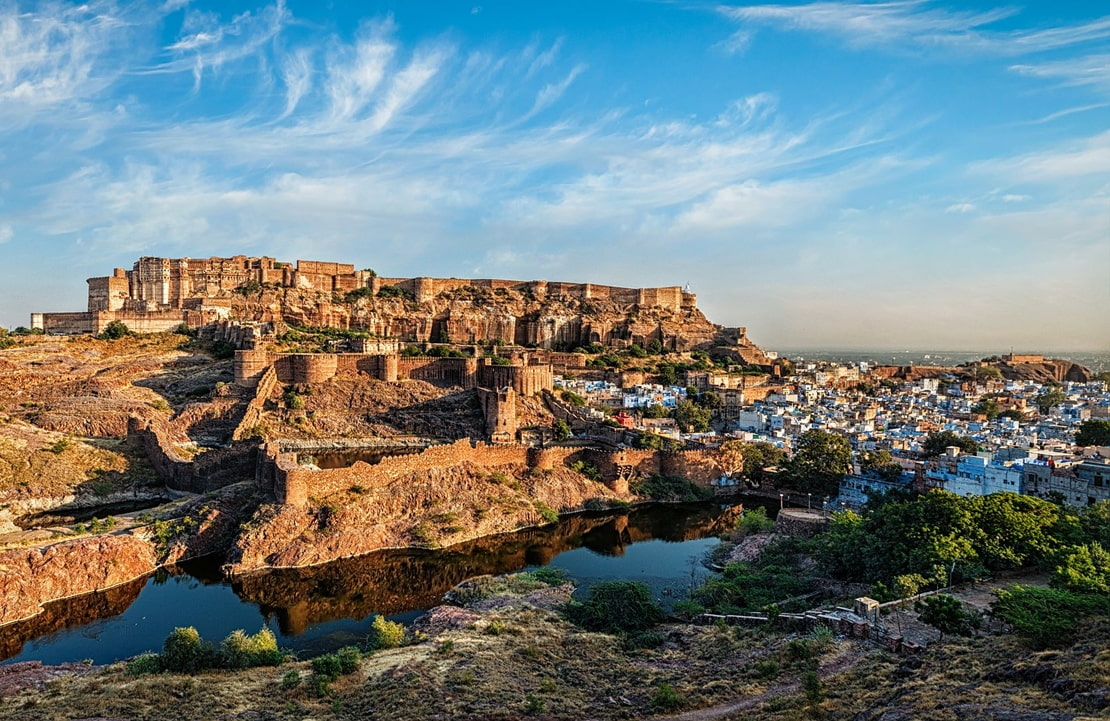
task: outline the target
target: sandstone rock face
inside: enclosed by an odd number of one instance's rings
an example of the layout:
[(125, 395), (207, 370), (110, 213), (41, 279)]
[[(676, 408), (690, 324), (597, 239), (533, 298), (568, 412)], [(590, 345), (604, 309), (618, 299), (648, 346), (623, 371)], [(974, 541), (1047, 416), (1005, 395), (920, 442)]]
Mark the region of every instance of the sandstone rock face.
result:
[(498, 342), (515, 345), (570, 349), (595, 343), (621, 347), (635, 343), (645, 347), (657, 341), (667, 348), (679, 351), (713, 347), (726, 329), (709, 322), (695, 305), (642, 305), (612, 298), (582, 298), (569, 295), (538, 294), (523, 285), (515, 288), (490, 289), (471, 286), (449, 289), (419, 303), (405, 298), (362, 297), (348, 302), (340, 296), (307, 289), (270, 290), (248, 298), (236, 297), (232, 314), (242, 321), (275, 321), (310, 326), (329, 326), (364, 329), (374, 335), (414, 342), (438, 342), (467, 343)]
[(630, 499), (616, 495), (605, 486), (562, 467), (543, 473), (528, 472), (527, 468), (507, 466), (496, 472), (464, 463), (455, 466), (402, 476), (387, 486), (366, 489), (358, 487), (316, 498), (307, 506), (264, 506), (249, 524), (250, 528), (240, 536), (229, 557), (229, 572), (236, 574), (265, 568), (308, 566), (388, 548), (412, 546), (439, 547), (546, 523), (538, 509), (540, 503), (556, 511), (580, 510), (589, 499)]
[(0, 623), (7, 623), (33, 616), (41, 612), (43, 603), (70, 596), (108, 589), (153, 572), (158, 566), (154, 548), (150, 543), (131, 535), (106, 535), (61, 542), (44, 548), (16, 549), (0, 552)]

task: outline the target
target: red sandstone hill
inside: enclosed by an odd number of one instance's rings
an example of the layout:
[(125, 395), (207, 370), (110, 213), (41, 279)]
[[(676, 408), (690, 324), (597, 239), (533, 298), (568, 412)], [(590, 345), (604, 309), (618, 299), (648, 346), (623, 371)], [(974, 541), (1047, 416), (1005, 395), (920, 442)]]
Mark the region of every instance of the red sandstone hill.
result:
[(664, 302), (604, 292), (593, 298), (569, 293), (538, 292), (534, 283), (493, 288), (471, 285), (448, 287), (438, 292), (426, 291), (422, 302), (400, 289), (394, 295), (359, 292), (345, 294), (293, 288), (264, 288), (253, 294), (237, 295), (232, 302), (232, 316), (240, 320), (364, 330), (375, 336), (411, 342), (440, 342), (534, 346), (569, 350), (595, 343), (616, 347), (660, 345), (671, 350), (715, 349), (731, 353), (747, 363), (768, 363), (762, 351), (746, 337), (744, 328), (725, 328), (707, 321), (690, 293), (681, 295), (682, 300)]

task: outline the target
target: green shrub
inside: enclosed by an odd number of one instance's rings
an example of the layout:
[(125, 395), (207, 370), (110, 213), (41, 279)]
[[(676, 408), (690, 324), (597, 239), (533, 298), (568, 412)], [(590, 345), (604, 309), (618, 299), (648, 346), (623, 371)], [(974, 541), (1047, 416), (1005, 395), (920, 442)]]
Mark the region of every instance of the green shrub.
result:
[(767, 517), (767, 513), (765, 508), (761, 506), (757, 506), (753, 508), (745, 508), (741, 517), (736, 523), (735, 528), (746, 535), (770, 532), (774, 527), (776, 522)]
[(334, 678), (318, 675), (314, 673), (309, 679), (308, 683), (308, 687), (312, 695), (319, 698), (327, 695), (330, 691), (330, 685)]
[(562, 585), (570, 581), (569, 575), (565, 569), (548, 567), (540, 567), (527, 572), (528, 575), (533, 579), (549, 586), (555, 586)]
[(161, 658), (159, 654), (151, 653), (146, 653), (131, 659), (126, 666), (126, 673), (131, 676), (139, 676), (160, 673), (163, 669)]
[(336, 654), (324, 654), (311, 660), (311, 666), (314, 677), (324, 679), (330, 682), (342, 675), (343, 663)]
[(530, 693), (526, 695), (524, 711), (526, 715), (533, 715), (541, 713), (546, 709), (546, 702)]
[(359, 669), (362, 657), (362, 652), (356, 647), (352, 646), (348, 646), (339, 649), (335, 655), (340, 664), (340, 670), (341, 674), (345, 675), (353, 673)]
[(221, 649), (225, 666), (238, 669), (260, 666), (273, 666), (280, 665), (284, 658), (278, 647), (276, 637), (270, 629), (264, 628), (254, 635), (248, 635), (242, 630), (235, 630), (224, 639)]
[(405, 627), (400, 623), (390, 621), (381, 615), (377, 615), (372, 623), (371, 632), (367, 639), (367, 644), (370, 649), (384, 649), (401, 647), (405, 640)]
[(666, 634), (654, 631), (644, 631), (628, 635), (625, 639), (625, 647), (630, 650), (641, 649), (653, 649), (662, 646), (665, 642), (667, 638)]
[(686, 599), (675, 603), (672, 608), (672, 612), (679, 617), (686, 619), (691, 619), (705, 612), (705, 608), (700, 604), (692, 600)]
[(289, 690), (297, 687), (302, 681), (300, 672), (295, 669), (289, 669), (283, 676), (281, 682), (282, 689)]
[(97, 337), (103, 340), (116, 340), (133, 334), (128, 326), (121, 321), (117, 320), (112, 320)]
[(677, 709), (684, 704), (684, 700), (671, 684), (667, 683), (663, 683), (657, 689), (651, 700), (651, 708), (662, 711), (672, 711)]
[(803, 691), (807, 700), (812, 704), (818, 704), (824, 697), (823, 685), (816, 672), (811, 669), (804, 672), (801, 679)]
[(203, 641), (195, 627), (179, 627), (174, 629), (164, 641), (161, 659), (162, 666), (167, 670), (189, 673), (195, 672), (216, 666), (218, 657), (212, 645)]
[(533, 505), (536, 511), (547, 523), (556, 523), (559, 519), (558, 513), (541, 501), (536, 500)]
[(647, 630), (664, 620), (664, 612), (652, 599), (650, 591), (643, 583), (627, 581), (610, 581), (597, 584), (591, 588), (587, 599), (582, 602), (572, 601), (564, 606), (563, 612), (571, 622), (590, 630), (608, 632), (635, 632)]
[(1067, 645), (1073, 639), (1077, 622), (1083, 618), (1096, 615), (1110, 616), (1110, 596), (1099, 594), (1085, 594), (1059, 589), (1015, 586), (995, 591), (996, 600), (991, 603), (990, 614), (1010, 625), (1014, 632), (1036, 647), (1057, 647)]
[(766, 659), (756, 662), (753, 668), (754, 675), (759, 678), (764, 679), (774, 679), (780, 674), (780, 666), (778, 662), (772, 659)]
[(50, 450), (55, 454), (59, 454), (59, 455), (68, 449), (73, 446), (73, 441), (68, 438), (63, 438), (58, 440), (50, 446)]

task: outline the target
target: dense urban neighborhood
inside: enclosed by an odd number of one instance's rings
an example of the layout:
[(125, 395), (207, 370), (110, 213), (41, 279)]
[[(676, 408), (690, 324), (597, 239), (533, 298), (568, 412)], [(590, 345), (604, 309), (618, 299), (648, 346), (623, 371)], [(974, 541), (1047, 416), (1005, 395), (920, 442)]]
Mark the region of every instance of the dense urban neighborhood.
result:
[[(800, 438), (818, 431), (846, 441), (853, 455), (834, 491), (815, 495), (810, 488), (806, 501), (831, 509), (862, 506), (871, 496), (895, 489), (923, 491), (937, 487), (964, 496), (1010, 491), (1084, 507), (1110, 498), (1110, 391), (1105, 380), (1046, 382), (1005, 379), (989, 358), (971, 368), (933, 369), (933, 375), (911, 379), (892, 377), (889, 367), (876, 368), (865, 362), (853, 364), (799, 362), (790, 376), (746, 389), (743, 383), (753, 377), (720, 371), (685, 371), (682, 384), (668, 386), (647, 384), (622, 389), (612, 382), (556, 378), (557, 385), (582, 398), (598, 419), (665, 438), (715, 447), (740, 441), (752, 448), (775, 449), (774, 459), (783, 460), (793, 454)], [(708, 407), (701, 423), (690, 424), (685, 415)], [(749, 476), (743, 479), (754, 490), (761, 485)], [(1040, 356), (1028, 356), (1021, 361), (1044, 362)], [(760, 478), (773, 478), (777, 468)]]

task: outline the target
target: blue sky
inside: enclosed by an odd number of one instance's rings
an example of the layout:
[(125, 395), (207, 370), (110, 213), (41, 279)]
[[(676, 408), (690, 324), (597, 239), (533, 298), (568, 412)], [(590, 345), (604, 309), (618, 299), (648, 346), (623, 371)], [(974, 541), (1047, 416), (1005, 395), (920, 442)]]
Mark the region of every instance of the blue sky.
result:
[(690, 284), (710, 320), (742, 326), (764, 347), (837, 347), (1110, 350), (1110, 9), (1089, 1), (1014, 4), (931, 2), (752, 4), (612, 0), (608, 2), (217, 2), (43, 3), (0, 0), (0, 325), (26, 325), (30, 311), (84, 310), (85, 280), (148, 255), (179, 257), (244, 254), (350, 262), (392, 276), (488, 277), (585, 281), (634, 287)]

